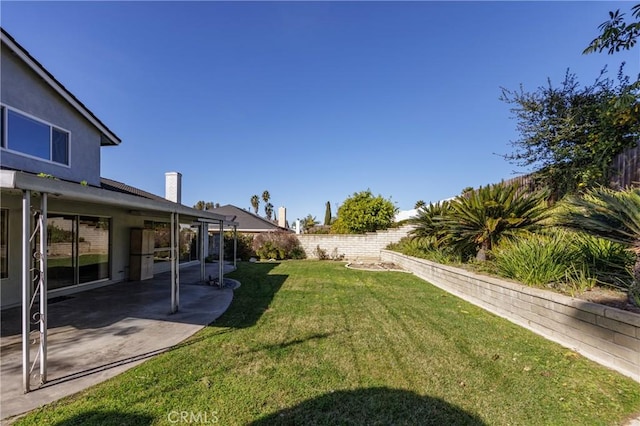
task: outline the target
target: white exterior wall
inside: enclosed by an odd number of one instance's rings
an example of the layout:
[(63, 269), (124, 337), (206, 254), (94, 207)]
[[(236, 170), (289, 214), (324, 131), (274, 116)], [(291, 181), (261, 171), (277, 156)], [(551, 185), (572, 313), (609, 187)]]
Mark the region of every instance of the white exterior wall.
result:
[(326, 251), (327, 255), (331, 256), (333, 252), (339, 256), (344, 255), (344, 260), (357, 261), (376, 261), (380, 260), (380, 251), (385, 248), (391, 243), (396, 243), (402, 238), (406, 236), (413, 226), (403, 226), (403, 227), (362, 234), (298, 234), (297, 237), (308, 258), (312, 258), (317, 257), (314, 253), (318, 247)]

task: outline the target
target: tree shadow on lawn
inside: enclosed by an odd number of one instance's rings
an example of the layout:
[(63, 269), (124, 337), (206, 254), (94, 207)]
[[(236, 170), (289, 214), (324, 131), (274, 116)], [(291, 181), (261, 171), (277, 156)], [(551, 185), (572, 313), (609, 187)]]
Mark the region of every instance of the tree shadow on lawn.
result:
[(115, 411), (88, 411), (86, 412), (79, 413), (70, 418), (55, 423), (55, 426), (95, 425), (106, 426), (112, 425), (117, 426), (131, 425), (142, 426), (153, 424), (154, 419), (150, 416), (141, 414), (123, 413)]
[(486, 425), (480, 418), (438, 398), (422, 396), (410, 391), (381, 387), (352, 390), (336, 391), (303, 402), (293, 407), (282, 410), (251, 423), (252, 426), (289, 425), (329, 425), (338, 424), (361, 425), (381, 424), (426, 425)]
[(219, 318), (209, 325), (215, 327), (247, 328), (256, 324), (263, 314), (269, 307), (274, 297), (288, 277), (288, 275), (270, 274), (271, 270), (277, 266), (279, 262), (254, 263), (250, 264), (244, 262), (233, 272), (227, 277), (240, 281), (242, 285), (234, 291), (233, 300), (228, 310)]

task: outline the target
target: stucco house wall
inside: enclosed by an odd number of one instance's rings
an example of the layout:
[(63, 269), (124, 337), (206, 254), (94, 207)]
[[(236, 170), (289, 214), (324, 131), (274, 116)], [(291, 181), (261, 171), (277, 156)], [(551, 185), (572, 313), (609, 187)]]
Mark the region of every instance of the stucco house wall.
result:
[(78, 182), (85, 181), (90, 185), (100, 186), (100, 156), (101, 136), (99, 131), (89, 123), (57, 93), (27, 66), (3, 43), (0, 55), (0, 102), (5, 106), (38, 118), (69, 132), (69, 149), (70, 165), (66, 166), (33, 158), (11, 151), (9, 146), (1, 152), (2, 166), (25, 171), (49, 174), (61, 179)]
[[(58, 213), (65, 214), (95, 216), (106, 217), (110, 219), (110, 250), (109, 279), (57, 289), (49, 291), (50, 297), (129, 280), (129, 272), (130, 256), (129, 245), (131, 229), (144, 227), (145, 220), (170, 220), (169, 216), (163, 217), (159, 215), (150, 216), (142, 215), (132, 215), (128, 209), (67, 200), (58, 200), (54, 197), (49, 197), (48, 210), (51, 215)], [(9, 209), (8, 277), (0, 280), (1, 308), (5, 308), (19, 305), (21, 301), (21, 272), (22, 218), (20, 213), (22, 194), (2, 194), (2, 208)], [(154, 263), (154, 273), (161, 273), (170, 269), (169, 262)], [(180, 263), (180, 268), (198, 263), (198, 261)], [(37, 206), (40, 198), (35, 195), (32, 199), (32, 204)]]

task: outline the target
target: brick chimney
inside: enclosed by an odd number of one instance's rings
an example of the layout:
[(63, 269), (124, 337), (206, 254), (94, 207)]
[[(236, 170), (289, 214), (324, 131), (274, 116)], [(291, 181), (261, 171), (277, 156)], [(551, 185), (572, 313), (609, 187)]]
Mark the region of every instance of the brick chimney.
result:
[(182, 177), (181, 173), (177, 172), (166, 172), (165, 175), (165, 199), (181, 204), (181, 181)]
[(286, 208), (284, 207), (279, 207), (278, 214), (278, 225), (281, 227), (286, 228), (286, 222), (287, 224), (286, 217)]

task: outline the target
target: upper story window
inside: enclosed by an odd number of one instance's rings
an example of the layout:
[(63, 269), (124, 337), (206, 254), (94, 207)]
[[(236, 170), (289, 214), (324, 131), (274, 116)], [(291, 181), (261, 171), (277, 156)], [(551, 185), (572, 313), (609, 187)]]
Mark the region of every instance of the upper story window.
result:
[(0, 110), (0, 120), (1, 144), (2, 148), (29, 156), (68, 166), (70, 162), (70, 133), (51, 124), (3, 106)]

